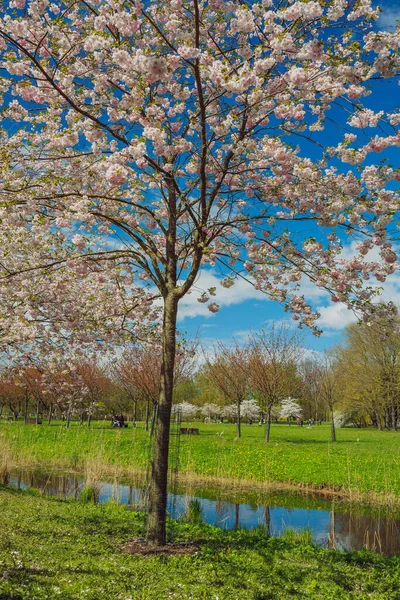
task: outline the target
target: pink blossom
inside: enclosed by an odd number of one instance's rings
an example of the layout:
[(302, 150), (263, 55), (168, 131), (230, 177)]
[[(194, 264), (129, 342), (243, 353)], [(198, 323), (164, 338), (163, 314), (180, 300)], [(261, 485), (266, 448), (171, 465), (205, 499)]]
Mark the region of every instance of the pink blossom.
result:
[(106, 177), (111, 185), (122, 185), (126, 182), (128, 175), (128, 171), (125, 167), (115, 164), (111, 164), (108, 168), (106, 172)]
[(210, 312), (215, 313), (219, 311), (220, 307), (221, 306), (215, 303), (210, 303), (207, 307)]

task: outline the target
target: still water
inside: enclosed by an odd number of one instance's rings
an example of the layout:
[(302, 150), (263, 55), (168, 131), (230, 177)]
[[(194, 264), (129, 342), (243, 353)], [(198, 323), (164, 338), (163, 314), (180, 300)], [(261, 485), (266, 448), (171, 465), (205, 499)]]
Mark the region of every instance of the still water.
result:
[[(190, 501), (197, 498), (201, 506), (204, 521), (217, 527), (228, 529), (242, 528), (249, 529), (259, 527), (265, 528), (266, 535), (279, 536), (289, 528), (297, 530), (309, 529), (315, 543), (322, 546), (345, 550), (357, 550), (365, 548), (390, 556), (400, 554), (400, 514), (395, 515), (384, 509), (377, 511), (340, 502), (329, 501), (315, 496), (285, 493), (253, 493), (191, 488), (190, 492), (180, 489), (169, 493), (168, 502), (169, 512), (174, 519), (184, 516)], [(31, 472), (15, 472), (10, 474), (8, 484), (21, 489), (35, 488), (46, 494), (62, 498), (78, 497), (85, 484), (83, 477), (64, 474), (47, 474)], [(145, 495), (142, 484), (128, 485), (116, 482), (112, 483), (101, 482), (99, 489), (99, 502), (104, 503), (111, 499), (115, 500), (143, 511), (145, 504)]]

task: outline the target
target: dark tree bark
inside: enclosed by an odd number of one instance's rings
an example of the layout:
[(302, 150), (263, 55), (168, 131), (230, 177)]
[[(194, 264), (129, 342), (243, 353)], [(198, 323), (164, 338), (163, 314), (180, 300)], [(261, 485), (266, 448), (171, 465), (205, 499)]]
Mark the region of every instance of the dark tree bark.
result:
[(154, 545), (164, 545), (166, 541), (167, 478), (168, 472), (169, 435), (173, 393), (175, 355), (176, 347), (176, 328), (178, 299), (171, 293), (164, 298), (164, 304), (162, 362), (160, 384), (160, 392), (156, 422), (151, 481), (149, 493), (149, 505), (148, 532), (147, 536), (148, 542)]
[(53, 408), (51, 404), (49, 405), (48, 414), (48, 424), (50, 425), (52, 418), (52, 416)]
[(88, 415), (87, 422), (87, 426), (90, 427), (91, 425), (92, 414), (90, 412)]

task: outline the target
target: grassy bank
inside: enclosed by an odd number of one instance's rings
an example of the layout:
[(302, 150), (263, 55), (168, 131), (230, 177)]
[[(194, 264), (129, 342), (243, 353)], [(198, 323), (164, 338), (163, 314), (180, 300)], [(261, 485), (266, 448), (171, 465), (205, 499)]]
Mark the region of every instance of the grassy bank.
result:
[(241, 531), (228, 533), (209, 527), (170, 523), (169, 530), (174, 532), (175, 541), (197, 541), (199, 545), (195, 553), (178, 556), (147, 556), (127, 554), (121, 551), (121, 545), (140, 535), (143, 530), (143, 516), (115, 504), (102, 506), (71, 501), (62, 501), (0, 488), (1, 535), (0, 540), (0, 598), (6, 600), (78, 599), (147, 600), (165, 598), (203, 600), (280, 600), (306, 597), (311, 600), (356, 599), (393, 600), (400, 597), (400, 559), (387, 559), (367, 553), (345, 553), (317, 548), (303, 541), (298, 543), (282, 539), (266, 539), (262, 532), (246, 533)]
[[(200, 429), (200, 436), (181, 436), (179, 456), (179, 473), (189, 481), (191, 477), (214, 483), (231, 481), (237, 484), (278, 482), (282, 484), (339, 490), (357, 498), (357, 494), (386, 499), (400, 498), (400, 453), (399, 434), (365, 429), (343, 429), (338, 431), (338, 441), (333, 445), (329, 440), (329, 425), (315, 426), (310, 430), (295, 426), (273, 425), (270, 444), (263, 444), (263, 429), (256, 425), (243, 427), (243, 436), (240, 440), (235, 438), (235, 426), (230, 424), (196, 424)], [(25, 426), (21, 423), (2, 423), (0, 427), (0, 469), (8, 467), (43, 468), (62, 470), (88, 471), (90, 476), (128, 476), (145, 468), (150, 453), (149, 438), (141, 423), (136, 429), (112, 430), (106, 423), (95, 423), (89, 428), (75, 424), (68, 430), (60, 423)], [(174, 446), (172, 442), (171, 457), (175, 462)]]

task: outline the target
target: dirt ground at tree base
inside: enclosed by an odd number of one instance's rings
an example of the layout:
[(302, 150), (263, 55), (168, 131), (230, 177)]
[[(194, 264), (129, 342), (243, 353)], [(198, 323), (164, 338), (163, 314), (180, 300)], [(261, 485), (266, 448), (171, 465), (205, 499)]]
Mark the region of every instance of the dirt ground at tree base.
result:
[(195, 543), (168, 543), (162, 546), (156, 546), (149, 544), (145, 539), (137, 539), (120, 546), (120, 549), (124, 552), (130, 554), (135, 554), (157, 556), (169, 556), (178, 555), (195, 554), (199, 549), (199, 545)]

